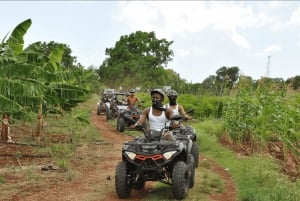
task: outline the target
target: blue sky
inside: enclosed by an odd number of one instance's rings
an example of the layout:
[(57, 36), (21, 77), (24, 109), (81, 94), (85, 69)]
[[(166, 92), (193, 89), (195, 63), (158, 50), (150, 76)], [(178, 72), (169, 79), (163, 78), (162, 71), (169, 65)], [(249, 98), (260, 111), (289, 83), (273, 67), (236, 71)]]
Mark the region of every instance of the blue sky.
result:
[[(0, 40), (17, 25), (28, 18), (32, 18), (32, 25), (25, 36), (25, 46), (37, 41), (48, 42), (53, 41), (69, 45), (79, 62), (87, 67), (91, 65), (99, 67), (105, 58), (105, 49), (113, 47), (122, 35), (128, 35), (136, 31), (154, 31), (159, 39), (164, 38), (169, 41), (174, 41), (170, 48), (174, 51), (173, 61), (168, 64), (167, 68), (171, 68), (180, 74), (180, 77), (194, 83), (201, 82), (210, 75), (215, 75), (217, 70), (223, 66), (231, 67), (238, 66), (242, 74), (257, 79), (266, 76), (286, 79), (300, 74), (300, 1), (168, 1), (0, 1)], [(268, 55), (270, 58), (269, 71), (267, 71)]]

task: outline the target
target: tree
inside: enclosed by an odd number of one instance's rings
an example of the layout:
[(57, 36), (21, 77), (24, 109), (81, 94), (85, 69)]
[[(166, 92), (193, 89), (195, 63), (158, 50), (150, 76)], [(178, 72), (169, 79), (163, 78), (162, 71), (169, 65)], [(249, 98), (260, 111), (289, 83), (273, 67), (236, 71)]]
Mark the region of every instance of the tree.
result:
[(300, 76), (298, 75), (295, 76), (295, 77), (287, 79), (286, 84), (292, 83), (291, 84), (292, 88), (295, 90), (297, 90), (300, 86)]
[[(99, 67), (98, 72), (101, 80), (110, 86), (116, 88), (122, 85), (124, 80), (132, 81), (128, 85), (144, 86), (149, 84), (145, 83), (145, 77), (151, 77), (152, 82), (160, 82), (161, 80), (165, 80), (165, 73), (161, 70), (167, 65), (169, 61), (172, 61), (173, 51), (169, 49), (173, 41), (170, 42), (165, 39), (157, 39), (154, 32), (146, 32), (138, 31), (129, 35), (121, 36), (119, 41), (116, 42), (115, 47), (106, 49), (105, 53), (107, 57), (103, 62), (103, 64)], [(126, 86), (122, 88), (129, 87)]]
[(218, 95), (223, 95), (225, 89), (227, 89), (231, 90), (233, 86), (234, 83), (238, 80), (239, 76), (239, 68), (237, 67), (227, 67), (223, 66), (216, 71), (217, 76), (216, 77), (216, 85), (218, 89)]
[[(28, 19), (18, 25), (13, 31), (6, 42), (5, 37), (0, 45), (0, 95), (0, 111), (5, 119), (9, 119), (9, 116), (13, 114), (15, 119), (18, 116), (23, 119), (32, 113), (37, 113), (38, 118), (37, 133), (39, 137), (42, 121), (42, 116), (47, 112), (58, 106), (68, 107), (73, 106), (77, 103), (83, 101), (88, 91), (82, 80), (89, 80), (89, 75), (76, 70), (68, 69), (62, 67), (61, 63), (63, 56), (65, 45), (56, 45), (47, 55), (41, 50), (41, 46), (39, 42), (33, 44), (23, 50), (23, 37), (32, 23), (30, 19)], [(8, 138), (6, 134), (2, 139)]]
[(217, 88), (215, 83), (216, 81), (216, 77), (215, 75), (211, 75), (205, 79), (204, 80), (201, 84), (202, 87), (205, 92), (205, 94), (210, 95), (217, 95)]

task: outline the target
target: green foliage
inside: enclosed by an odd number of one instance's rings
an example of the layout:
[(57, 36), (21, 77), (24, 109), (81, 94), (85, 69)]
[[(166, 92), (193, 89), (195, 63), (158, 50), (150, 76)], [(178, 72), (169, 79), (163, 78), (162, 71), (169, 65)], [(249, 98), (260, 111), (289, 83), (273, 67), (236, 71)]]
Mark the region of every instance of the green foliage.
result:
[(15, 27), (10, 36), (8, 40), (7, 41), (7, 48), (11, 48), (13, 53), (14, 52), (17, 55), (21, 53), (22, 53), (23, 49), (24, 42), (23, 38), (27, 31), (30, 27), (32, 23), (31, 19), (27, 19)]
[[(271, 158), (265, 155), (261, 156), (252, 156), (250, 157), (238, 155), (220, 144), (215, 136), (222, 136), (224, 126), (222, 121), (219, 121), (210, 119), (202, 122), (193, 124), (193, 127), (196, 129), (198, 142), (200, 142), (200, 153), (214, 160), (216, 160), (219, 165), (227, 169), (232, 176), (237, 186), (239, 200), (246, 201), (268, 201), (272, 200), (281, 201), (293, 201), (300, 200), (300, 193), (299, 189), (300, 183), (299, 181), (293, 182), (287, 177), (282, 174), (278, 163)], [(205, 161), (201, 161), (202, 166), (209, 166)]]
[(233, 86), (234, 82), (235, 84), (239, 77), (239, 68), (237, 67), (228, 67), (222, 66), (224, 67), (219, 68), (216, 73), (217, 74), (215, 82), (215, 84), (217, 88), (218, 95), (222, 96), (223, 95), (225, 90), (231, 90)]
[(299, 123), (300, 116), (299, 103), (292, 97), (287, 98), (281, 90), (272, 90), (272, 85), (260, 85), (255, 91), (248, 88), (241, 88), (235, 97), (228, 100), (225, 106), (223, 114), (223, 118), (227, 132), (234, 142), (254, 145), (259, 143), (264, 144), (264, 141), (274, 140), (274, 138), (280, 140), (293, 150), (297, 150), (297, 146), (296, 142), (300, 139), (299, 132), (300, 128)]
[(95, 79), (95, 74), (89, 71), (86, 71), (81, 68), (74, 68), (69, 70), (68, 66), (62, 66), (62, 60), (66, 63), (72, 62), (76, 59), (70, 56), (71, 52), (67, 45), (50, 42), (49, 44), (38, 42), (32, 44), (23, 50), (24, 40), (24, 36), (31, 25), (31, 20), (29, 19), (16, 26), (12, 33), (5, 42), (5, 38), (0, 45), (0, 93), (1, 113), (15, 114), (15, 118), (27, 118), (29, 112), (37, 112), (41, 109), (39, 105), (43, 105), (43, 115), (50, 111), (55, 112), (62, 108), (68, 110), (75, 106), (80, 102), (86, 100), (91, 85), (87, 81), (91, 78)]
[(191, 115), (195, 118), (202, 119), (210, 117), (219, 118), (222, 116), (223, 99), (222, 97), (208, 96), (199, 96), (188, 94), (183, 94), (178, 96), (177, 102), (182, 105), (184, 106), (185, 110), (192, 108), (194, 109), (194, 113)]
[[(124, 88), (128, 88), (131, 86), (140, 86), (144, 88), (149, 88), (154, 82), (160, 83), (160, 86), (165, 84), (166, 73), (162, 66), (165, 65), (172, 60), (171, 56), (173, 56), (173, 51), (169, 49), (170, 45), (174, 42), (170, 42), (165, 39), (157, 39), (154, 32), (146, 32), (138, 31), (129, 35), (121, 36), (119, 41), (116, 42), (115, 47), (106, 49), (106, 55), (108, 56), (99, 68), (98, 73), (102, 81), (112, 88), (118, 88), (120, 85)], [(152, 79), (144, 79), (150, 77)]]
[(234, 170), (237, 174), (238, 179), (238, 183), (240, 191), (240, 200), (245, 201), (267, 201), (271, 200), (282, 201), (293, 201), (299, 200), (300, 196), (299, 191), (297, 185), (299, 185), (300, 183), (293, 183), (287, 178), (281, 175), (278, 167), (275, 162), (265, 157), (254, 157), (243, 160), (237, 165), (242, 169), (238, 170)]
[(292, 86), (294, 90), (297, 90), (300, 86), (300, 76), (298, 75), (296, 76), (290, 80), (292, 82)]

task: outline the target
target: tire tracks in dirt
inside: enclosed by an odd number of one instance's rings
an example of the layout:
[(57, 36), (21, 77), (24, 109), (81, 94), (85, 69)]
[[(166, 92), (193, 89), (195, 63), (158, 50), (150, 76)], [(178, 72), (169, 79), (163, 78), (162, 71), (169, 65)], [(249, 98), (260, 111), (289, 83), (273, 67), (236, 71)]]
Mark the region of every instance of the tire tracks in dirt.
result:
[[(127, 140), (131, 140), (133, 138), (119, 132), (109, 124), (106, 120), (105, 116), (101, 115), (100, 116), (93, 113), (90, 120), (93, 125), (98, 129), (101, 136), (107, 141), (112, 142), (115, 150), (118, 150), (120, 157), (119, 162), (121, 159), (121, 149), (123, 142)], [(211, 170), (215, 173), (219, 175), (223, 181), (224, 185), (224, 193), (215, 193), (210, 196), (210, 199), (216, 201), (237, 201), (237, 190), (232, 178), (228, 171), (226, 171), (223, 167), (219, 166), (216, 162), (200, 154), (200, 160), (208, 160), (211, 165)], [(152, 189), (152, 182), (147, 182), (145, 189), (141, 191), (136, 191), (134, 189), (131, 197), (130, 200), (142, 200), (146, 196), (147, 192)], [(108, 194), (104, 200), (108, 199), (112, 201), (119, 200), (115, 192), (108, 192)]]

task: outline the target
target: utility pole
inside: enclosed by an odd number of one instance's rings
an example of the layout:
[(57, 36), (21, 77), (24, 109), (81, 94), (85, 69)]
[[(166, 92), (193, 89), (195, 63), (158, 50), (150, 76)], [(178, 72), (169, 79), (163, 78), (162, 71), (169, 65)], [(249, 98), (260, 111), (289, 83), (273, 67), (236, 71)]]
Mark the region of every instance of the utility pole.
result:
[(270, 77), (270, 64), (271, 56), (268, 56), (267, 64), (266, 69), (266, 77)]

